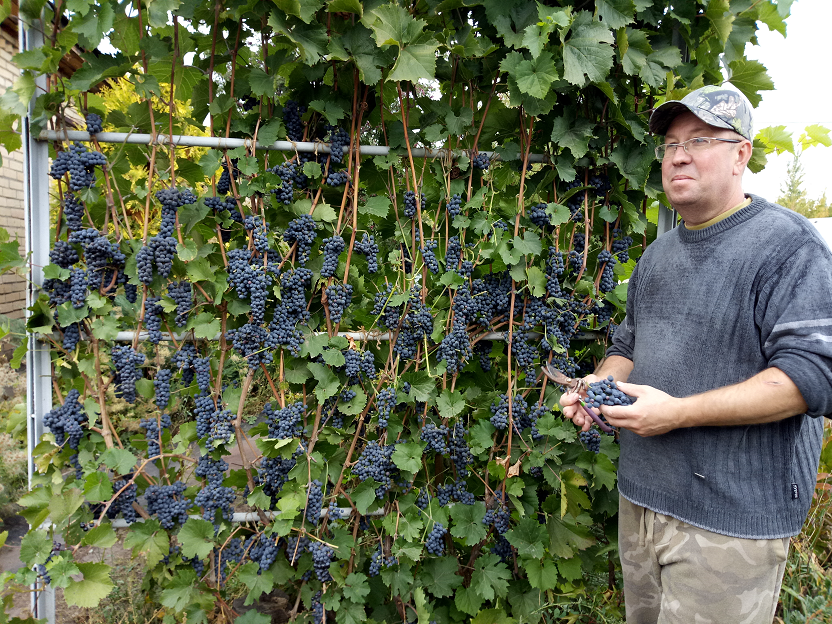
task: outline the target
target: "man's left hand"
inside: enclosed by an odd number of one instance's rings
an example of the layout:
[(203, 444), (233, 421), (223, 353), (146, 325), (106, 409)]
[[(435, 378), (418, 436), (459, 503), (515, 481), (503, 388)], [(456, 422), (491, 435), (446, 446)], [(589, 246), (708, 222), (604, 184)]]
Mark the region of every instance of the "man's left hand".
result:
[(621, 391), (637, 400), (634, 404), (627, 406), (601, 406), (600, 411), (611, 425), (621, 428), (625, 428), (643, 437), (647, 437), (666, 433), (676, 428), (680, 425), (675, 415), (678, 399), (662, 391), (650, 386), (618, 382), (617, 386)]

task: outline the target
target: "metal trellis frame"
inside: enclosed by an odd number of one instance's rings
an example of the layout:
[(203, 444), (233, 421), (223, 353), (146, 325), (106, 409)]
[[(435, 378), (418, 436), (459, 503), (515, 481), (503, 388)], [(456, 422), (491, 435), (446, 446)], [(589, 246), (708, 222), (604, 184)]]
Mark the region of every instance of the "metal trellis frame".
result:
[[(86, 131), (63, 131), (43, 130), (37, 137), (31, 134), (30, 121), (34, 113), (35, 96), (30, 103), (27, 117), (22, 120), (24, 172), (25, 234), (26, 251), (29, 255), (29, 277), (26, 294), (27, 321), (31, 313), (28, 309), (36, 302), (43, 283), (43, 267), (49, 264), (50, 238), (50, 215), (48, 142), (62, 140), (87, 142), (93, 139)], [(43, 433), (43, 417), (52, 407), (52, 386), (49, 342), (29, 333), (27, 360), (27, 450), (29, 487), (35, 475), (34, 449)], [(271, 144), (255, 143), (248, 139), (179, 135), (124, 133), (100, 132), (94, 138), (100, 143), (152, 144), (230, 149), (255, 146), (260, 149), (294, 152), (330, 153), (329, 145), (319, 142), (277, 141)], [(51, 586), (36, 585), (33, 589), (32, 608), (35, 618), (45, 618), (49, 624), (55, 623), (55, 594)], [(40, 47), (43, 43), (43, 29), (40, 20), (26, 24), (22, 19), (19, 28), (19, 43), (21, 52)], [(357, 332), (339, 332), (339, 336), (363, 340), (391, 340), (391, 333), (361, 331)], [(387, 146), (360, 145), (359, 151), (363, 157), (399, 153)], [(419, 158), (447, 157), (448, 150), (417, 148), (412, 150), (412, 156)], [(257, 513), (234, 513), (232, 522), (255, 521)], [(550, 163), (548, 154), (529, 154), (529, 163)], [(135, 332), (119, 332), (114, 340), (125, 342), (134, 340)], [(489, 332), (481, 337), (486, 340), (505, 340), (503, 332)], [(600, 334), (593, 332), (582, 332), (573, 337), (578, 340), (592, 340)], [(37, 92), (46, 92), (46, 80), (44, 76), (37, 79)], [(148, 332), (139, 332), (138, 341), (148, 340)], [(116, 529), (128, 525), (117, 519), (113, 524)], [(484, 151), (490, 157), (500, 157), (496, 152)], [(170, 340), (169, 334), (163, 334), (163, 340)], [(175, 333), (174, 338), (181, 339), (183, 335)], [(342, 512), (352, 511), (346, 508)]]

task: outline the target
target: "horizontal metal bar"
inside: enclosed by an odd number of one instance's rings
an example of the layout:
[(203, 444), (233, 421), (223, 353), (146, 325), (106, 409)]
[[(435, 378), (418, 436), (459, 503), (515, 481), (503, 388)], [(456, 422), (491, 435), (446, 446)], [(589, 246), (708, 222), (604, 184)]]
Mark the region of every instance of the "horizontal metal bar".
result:
[[(234, 512), (230, 522), (235, 523), (260, 522), (260, 515), (256, 512)], [(130, 525), (122, 518), (116, 518), (111, 521), (113, 528), (126, 528)], [(353, 510), (349, 507), (338, 507), (341, 518), (345, 518), (352, 514)], [(384, 509), (378, 509), (362, 515), (372, 517), (385, 515)], [(263, 513), (271, 520), (280, 515), (278, 512), (264, 511)], [(325, 517), (329, 510), (328, 506), (321, 509), (321, 517)], [(188, 517), (201, 520), (201, 515), (193, 514)], [(144, 522), (144, 518), (140, 518), (135, 522)]]
[[(388, 332), (382, 333), (370, 331), (338, 332), (337, 336), (363, 341), (387, 341), (392, 340), (392, 335)], [(573, 340), (593, 340), (603, 335), (603, 332), (581, 332), (572, 337)], [(115, 337), (114, 342), (133, 342), (136, 332), (121, 331)], [(504, 332), (489, 332), (477, 338), (481, 340), (505, 340)], [(141, 331), (138, 338), (138, 342), (149, 342), (149, 332)], [(189, 334), (173, 334), (173, 338), (178, 342), (189, 338)], [(199, 341), (219, 341), (221, 335), (217, 334), (213, 338), (195, 339)], [(526, 332), (530, 337), (539, 338), (543, 335), (538, 332)], [(171, 341), (171, 335), (167, 333), (162, 333), (162, 341)], [(327, 332), (312, 332), (312, 336), (327, 335)], [(87, 336), (81, 333), (81, 341), (88, 340)], [(44, 341), (47, 339), (38, 334), (39, 339)], [(57, 335), (52, 337), (57, 339)]]
[[(184, 147), (205, 147), (217, 149), (231, 149), (256, 144), (250, 139), (196, 136), (188, 135), (172, 135), (156, 134), (155, 143), (159, 145), (172, 145)], [(329, 154), (331, 150), (329, 144), (318, 142), (277, 141), (270, 144), (257, 142), (256, 149), (296, 152), (307, 152)], [(151, 134), (127, 133), (101, 132), (94, 135), (99, 143), (123, 143), (147, 145), (155, 144)], [(72, 131), (60, 132), (52, 130), (43, 130), (37, 138), (41, 141), (59, 141), (63, 140), (80, 141), (92, 141), (91, 135), (85, 131)], [(447, 156), (447, 149), (412, 148), (412, 155), (417, 158), (434, 158)], [(363, 156), (387, 156), (391, 150), (388, 146), (359, 145), (359, 153)], [(529, 162), (534, 163), (550, 162), (547, 154), (529, 154)], [(491, 151), (479, 151), (492, 158), (496, 154)]]

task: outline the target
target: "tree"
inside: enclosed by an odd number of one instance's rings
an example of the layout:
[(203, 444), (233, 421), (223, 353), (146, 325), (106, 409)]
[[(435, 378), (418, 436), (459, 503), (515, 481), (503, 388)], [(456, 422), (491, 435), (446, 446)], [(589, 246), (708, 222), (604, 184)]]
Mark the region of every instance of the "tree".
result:
[(828, 203), (825, 192), (818, 200), (809, 199), (803, 185), (804, 171), (801, 159), (803, 150), (798, 146), (795, 150), (793, 158), (787, 169), (787, 177), (781, 189), (781, 195), (777, 198), (777, 203), (809, 218), (819, 218), (832, 216), (832, 211)]

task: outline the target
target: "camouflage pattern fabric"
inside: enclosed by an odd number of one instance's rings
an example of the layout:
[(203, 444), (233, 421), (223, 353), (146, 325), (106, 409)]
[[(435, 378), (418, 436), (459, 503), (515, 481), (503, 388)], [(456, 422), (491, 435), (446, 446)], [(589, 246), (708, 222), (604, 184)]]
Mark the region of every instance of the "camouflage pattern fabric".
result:
[(753, 141), (753, 123), (752, 106), (746, 97), (739, 91), (714, 85), (709, 85), (693, 91), (680, 100), (669, 100), (654, 110), (650, 118), (649, 125), (651, 132), (657, 135), (665, 135), (673, 119), (681, 113), (689, 111), (711, 126), (732, 130), (747, 139)]
[(772, 624), (785, 569), (790, 537), (766, 540), (736, 538), (717, 534), (688, 524), (672, 517), (643, 508), (620, 496), (619, 517), (619, 545), (624, 581), (626, 620), (628, 624)]

